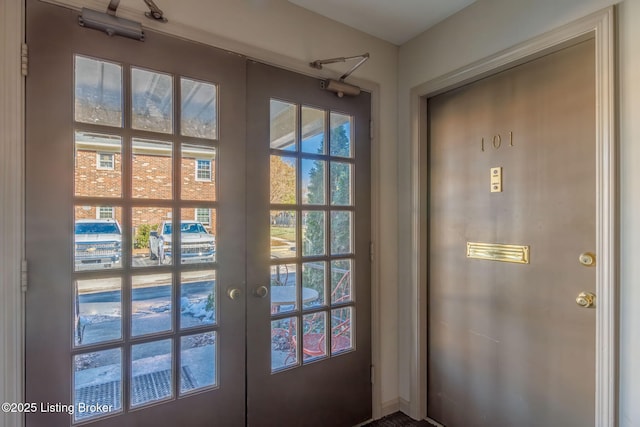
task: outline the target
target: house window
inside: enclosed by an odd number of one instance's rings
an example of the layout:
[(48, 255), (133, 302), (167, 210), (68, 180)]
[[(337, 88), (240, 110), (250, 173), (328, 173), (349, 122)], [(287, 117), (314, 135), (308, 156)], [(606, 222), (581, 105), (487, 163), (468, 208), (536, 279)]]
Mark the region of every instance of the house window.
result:
[(202, 223), (204, 225), (211, 225), (211, 211), (210, 209), (202, 208), (196, 208), (195, 211), (195, 220)]
[(198, 159), (196, 162), (196, 175), (195, 177), (196, 181), (211, 181), (212, 175), (211, 164), (211, 160), (202, 160)]
[(101, 206), (97, 208), (97, 219), (115, 219), (114, 211), (114, 207), (105, 206)]
[(115, 158), (114, 153), (97, 153), (97, 169), (106, 170), (114, 170), (115, 162)]

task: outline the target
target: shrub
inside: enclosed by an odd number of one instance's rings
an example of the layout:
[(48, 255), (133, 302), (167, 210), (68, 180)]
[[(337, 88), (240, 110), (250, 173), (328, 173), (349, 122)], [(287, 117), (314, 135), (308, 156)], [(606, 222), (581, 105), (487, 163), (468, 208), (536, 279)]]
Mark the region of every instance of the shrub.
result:
[(214, 310), (215, 304), (215, 297), (214, 292), (208, 294), (206, 305), (205, 308), (207, 312), (212, 311)]
[(137, 227), (136, 234), (134, 238), (134, 249), (143, 249), (149, 247), (149, 241), (150, 231), (155, 231), (159, 228), (157, 224), (153, 225), (143, 224)]

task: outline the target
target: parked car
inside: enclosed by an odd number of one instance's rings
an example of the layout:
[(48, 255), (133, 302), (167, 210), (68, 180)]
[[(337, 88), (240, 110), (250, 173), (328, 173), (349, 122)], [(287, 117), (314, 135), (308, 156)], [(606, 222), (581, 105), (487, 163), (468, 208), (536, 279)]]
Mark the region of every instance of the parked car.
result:
[[(207, 231), (201, 222), (184, 220), (180, 223), (181, 239), (181, 264), (192, 263), (213, 262), (215, 251), (215, 237)], [(157, 260), (161, 264), (165, 264), (172, 255), (172, 221), (163, 221), (157, 231), (151, 231), (149, 241), (149, 255), (151, 260)]]
[(121, 250), (122, 236), (120, 224), (114, 219), (83, 219), (75, 221), (75, 264), (76, 270), (82, 270), (119, 267), (121, 263)]

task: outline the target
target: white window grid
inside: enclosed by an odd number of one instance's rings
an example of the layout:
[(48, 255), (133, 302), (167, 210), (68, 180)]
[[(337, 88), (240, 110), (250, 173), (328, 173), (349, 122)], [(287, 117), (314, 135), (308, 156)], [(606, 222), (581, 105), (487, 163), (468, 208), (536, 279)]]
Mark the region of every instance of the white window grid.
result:
[(96, 157), (97, 169), (102, 170), (114, 170), (115, 166), (115, 153), (103, 153), (97, 152)]
[(207, 226), (211, 225), (211, 210), (207, 208), (196, 208), (195, 211), (195, 220), (202, 223), (203, 225), (207, 225)]
[(108, 206), (99, 206), (97, 209), (96, 215), (97, 219), (114, 219), (115, 217), (115, 211), (114, 207)]
[(211, 160), (203, 159), (196, 159), (195, 162), (196, 169), (195, 176), (195, 181), (211, 181), (212, 177), (212, 164)]

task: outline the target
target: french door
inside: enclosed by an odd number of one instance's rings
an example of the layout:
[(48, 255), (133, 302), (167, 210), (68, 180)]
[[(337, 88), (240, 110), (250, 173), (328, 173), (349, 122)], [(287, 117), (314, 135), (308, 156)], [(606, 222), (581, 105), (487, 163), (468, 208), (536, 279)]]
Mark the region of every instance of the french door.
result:
[(78, 26), (78, 12), (34, 1), (27, 1), (27, 40), (30, 51), (30, 69), (27, 81), (26, 239), (29, 268), (26, 325), (26, 401), (38, 403), (38, 410), (26, 415), (27, 426), (95, 425), (100, 426), (186, 425), (190, 426), (353, 425), (370, 417), (369, 184), (369, 95), (344, 101), (320, 89), (318, 80), (253, 63), (239, 55), (147, 31), (143, 42), (106, 35)]
[[(247, 68), (248, 83), (247, 216), (247, 281), (250, 297), (247, 302), (247, 337), (248, 415), (249, 425), (272, 426), (351, 426), (370, 418), (371, 412), (370, 284), (369, 233), (370, 227), (369, 140), (370, 96), (365, 93), (355, 99), (343, 99), (321, 89), (318, 80), (251, 61)], [(271, 346), (271, 358), (251, 349)], [(270, 294), (263, 293), (268, 282)]]

